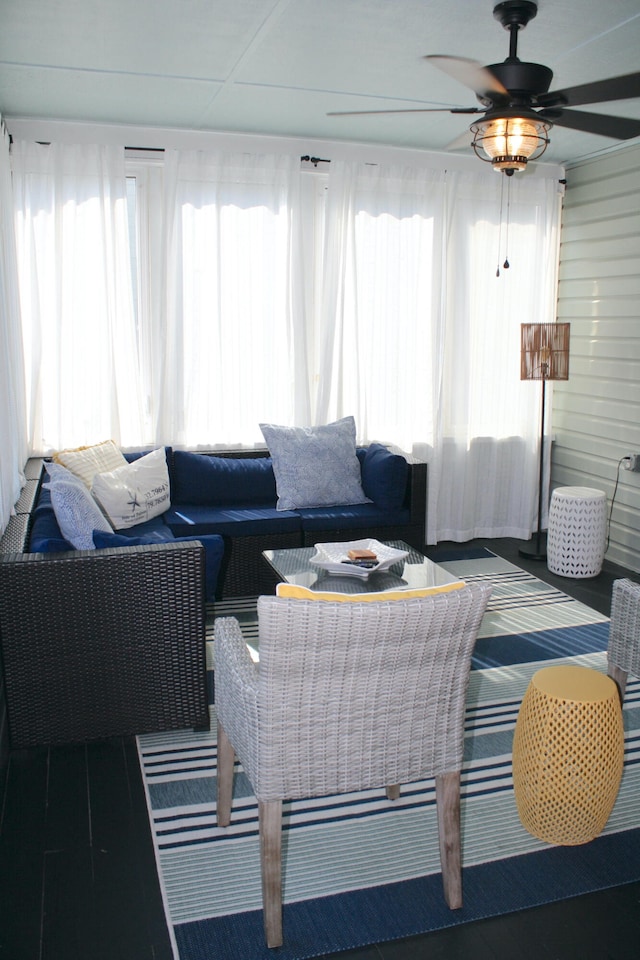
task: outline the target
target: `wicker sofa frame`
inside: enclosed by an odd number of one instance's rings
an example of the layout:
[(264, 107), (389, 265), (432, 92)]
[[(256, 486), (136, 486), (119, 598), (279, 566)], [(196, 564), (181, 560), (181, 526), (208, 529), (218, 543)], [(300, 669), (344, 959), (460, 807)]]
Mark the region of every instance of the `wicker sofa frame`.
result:
[[(262, 556), (264, 550), (293, 548), (312, 545), (317, 542), (345, 541), (371, 537), (384, 541), (403, 540), (420, 551), (424, 550), (425, 537), (427, 486), (427, 465), (423, 462), (409, 460), (409, 471), (404, 505), (409, 511), (408, 523), (354, 528), (344, 527), (322, 530), (273, 533), (261, 535), (232, 537), (224, 534), (224, 557), (219, 577), (218, 599), (274, 593), (278, 578)], [(28, 545), (30, 514), (37, 502), (38, 491), (44, 475), (44, 460), (34, 458), (27, 465), (27, 484), (23, 490), (16, 513), (11, 519), (0, 545), (0, 551), (24, 551)], [(217, 457), (252, 458), (269, 456), (267, 450), (199, 450)]]
[[(17, 748), (43, 743), (74, 742), (120, 735), (208, 725), (204, 662), (205, 610), (203, 577), (204, 551), (200, 543), (175, 543), (46, 554), (27, 553), (30, 525), (44, 473), (44, 460), (33, 457), (25, 466), (26, 483), (0, 543), (0, 642), (11, 747)], [(263, 550), (305, 546), (322, 541), (347, 540), (370, 536), (382, 540), (403, 540), (419, 550), (424, 548), (427, 464), (410, 461), (405, 503), (410, 515), (408, 524), (360, 528), (225, 538), (225, 556), (220, 574), (221, 594), (224, 598), (273, 594), (279, 577), (262, 556)], [(244, 457), (267, 456), (267, 451), (210, 451), (217, 456)], [(0, 696), (0, 753), (6, 754), (4, 704)]]
[(198, 542), (48, 554), (0, 554), (0, 633), (10, 744), (13, 749), (45, 744), (69, 743), (188, 727), (201, 728), (209, 725), (206, 691), (204, 569), (204, 549)]

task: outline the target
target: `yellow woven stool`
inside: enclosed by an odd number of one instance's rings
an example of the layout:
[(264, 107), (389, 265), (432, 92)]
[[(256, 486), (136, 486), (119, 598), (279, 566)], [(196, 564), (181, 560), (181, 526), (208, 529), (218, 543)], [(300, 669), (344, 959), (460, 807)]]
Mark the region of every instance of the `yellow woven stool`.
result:
[(608, 676), (587, 668), (574, 666), (553, 666), (536, 671), (523, 698), (516, 724), (513, 745), (513, 776), (515, 797), (519, 816), (525, 828), (536, 837), (554, 844), (577, 845), (593, 840), (604, 828), (616, 800), (623, 768), (624, 736), (621, 707), (616, 685)]

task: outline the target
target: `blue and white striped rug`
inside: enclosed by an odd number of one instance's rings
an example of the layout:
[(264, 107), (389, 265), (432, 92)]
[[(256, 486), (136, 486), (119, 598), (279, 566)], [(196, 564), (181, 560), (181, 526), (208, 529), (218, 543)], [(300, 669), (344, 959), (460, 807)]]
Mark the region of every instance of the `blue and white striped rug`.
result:
[[(462, 793), (464, 908), (454, 912), (447, 909), (442, 896), (433, 780), (404, 787), (399, 801), (389, 803), (381, 790), (286, 804), (284, 845), (284, 946), (277, 951), (278, 960), (297, 960), (402, 937), (640, 879), (640, 840), (638, 800), (640, 784), (640, 683), (630, 680), (625, 701), (626, 756), (622, 787), (604, 835), (582, 847), (554, 847), (533, 838), (523, 828), (516, 812), (511, 779), (511, 743), (519, 706), (532, 674), (547, 661), (567, 660), (605, 672), (609, 620), (484, 549), (464, 559), (449, 558), (442, 565), (465, 580), (489, 581), (495, 586), (478, 638), (469, 688)], [(246, 777), (237, 774), (231, 826), (223, 831), (215, 826), (216, 721), (212, 705), (211, 733), (179, 732), (140, 736), (139, 747), (169, 924), (179, 960), (254, 960), (275, 956), (263, 945), (257, 807)], [(210, 612), (238, 616), (250, 646), (257, 648), (254, 602), (223, 603)]]

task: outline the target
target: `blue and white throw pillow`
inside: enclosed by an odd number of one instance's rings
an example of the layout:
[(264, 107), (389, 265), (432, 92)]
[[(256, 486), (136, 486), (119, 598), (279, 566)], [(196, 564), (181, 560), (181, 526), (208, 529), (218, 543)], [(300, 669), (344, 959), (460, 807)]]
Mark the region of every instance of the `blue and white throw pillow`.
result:
[(89, 491), (80, 480), (52, 479), (50, 485), (51, 503), (63, 537), (77, 549), (86, 550), (94, 550), (93, 531), (113, 532), (111, 527)]
[(57, 482), (62, 481), (78, 484), (82, 484), (86, 490), (86, 484), (75, 474), (64, 466), (53, 461), (45, 461), (45, 469), (48, 475), (48, 482), (42, 485), (49, 488), (52, 484)]
[(291, 510), (306, 507), (344, 505), (370, 502), (362, 490), (360, 464), (356, 454), (356, 429), (354, 417), (350, 416), (329, 424), (312, 427), (288, 427), (271, 424), (259, 424), (272, 458), (278, 497), (277, 510)]

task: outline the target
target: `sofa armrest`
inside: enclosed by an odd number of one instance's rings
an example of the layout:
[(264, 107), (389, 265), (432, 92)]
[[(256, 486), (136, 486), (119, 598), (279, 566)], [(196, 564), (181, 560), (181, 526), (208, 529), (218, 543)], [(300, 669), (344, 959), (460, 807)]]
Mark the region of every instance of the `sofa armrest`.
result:
[(35, 745), (82, 741), (172, 729), (208, 725), (205, 649), (204, 552), (201, 543), (168, 543), (155, 545), (50, 554), (7, 554), (0, 557), (0, 632), (11, 745), (15, 748)]
[(419, 462), (409, 462), (409, 471), (410, 473), (408, 487), (410, 514), (411, 512), (411, 525), (419, 525), (423, 530), (426, 525), (427, 499), (427, 466), (426, 462)]

